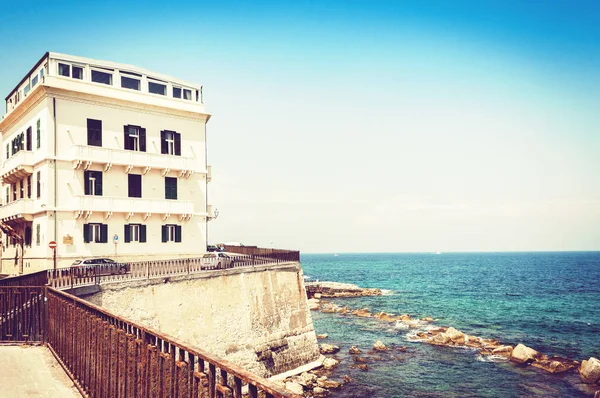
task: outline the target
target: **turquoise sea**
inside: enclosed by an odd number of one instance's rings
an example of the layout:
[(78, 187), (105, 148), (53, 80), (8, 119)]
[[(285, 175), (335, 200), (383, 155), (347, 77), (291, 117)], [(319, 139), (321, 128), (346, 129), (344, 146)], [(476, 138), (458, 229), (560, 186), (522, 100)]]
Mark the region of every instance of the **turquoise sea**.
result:
[[(557, 355), (581, 361), (592, 356), (600, 358), (600, 252), (533, 252), (529, 253), (351, 254), (303, 254), (301, 259), (305, 276), (310, 281), (318, 280), (351, 283), (364, 287), (385, 289), (385, 295), (376, 297), (331, 299), (335, 303), (354, 309), (367, 307), (374, 313), (382, 311), (421, 318), (429, 315), (435, 319), (434, 325), (454, 327), (468, 334), (488, 338), (497, 338), (504, 343), (514, 345), (521, 343), (549, 355)], [(508, 362), (492, 362), (470, 349), (439, 347), (412, 341), (407, 336), (415, 331), (403, 329), (376, 320), (312, 311), (316, 332), (330, 335), (325, 341), (342, 347), (337, 357), (343, 361), (330, 377), (340, 380), (348, 374), (354, 381), (333, 393), (332, 397), (592, 397), (594, 390), (581, 383), (576, 373), (553, 375), (531, 367), (520, 367)], [(349, 346), (356, 345), (366, 353), (377, 339), (394, 348), (405, 346), (407, 351), (392, 350), (382, 355), (365, 354), (372, 357), (367, 371), (350, 367), (355, 363), (347, 353)]]

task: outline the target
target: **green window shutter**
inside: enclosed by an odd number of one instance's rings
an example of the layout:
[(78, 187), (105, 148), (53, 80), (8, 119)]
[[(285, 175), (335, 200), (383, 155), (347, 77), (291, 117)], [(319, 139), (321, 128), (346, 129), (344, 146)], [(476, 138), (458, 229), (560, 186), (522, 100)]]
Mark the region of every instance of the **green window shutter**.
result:
[(146, 225), (141, 225), (140, 228), (140, 242), (146, 242)]
[(103, 194), (102, 190), (103, 184), (103, 173), (101, 172), (96, 172), (95, 191), (95, 195), (100, 196), (104, 195)]
[(182, 233), (181, 226), (177, 225), (175, 227), (175, 242), (181, 242), (182, 240)]
[(85, 244), (90, 242), (90, 233), (89, 224), (84, 224), (83, 227), (83, 234)]
[(124, 241), (125, 243), (129, 243), (131, 240), (131, 229), (129, 224), (125, 224), (124, 227)]
[(37, 121), (37, 143), (36, 145), (37, 149), (40, 149), (41, 143), (41, 122), (39, 118)]
[(108, 225), (106, 224), (101, 224), (100, 242), (103, 243), (107, 243), (108, 241)]
[(167, 225), (162, 225), (162, 242), (167, 242), (168, 238), (168, 230)]

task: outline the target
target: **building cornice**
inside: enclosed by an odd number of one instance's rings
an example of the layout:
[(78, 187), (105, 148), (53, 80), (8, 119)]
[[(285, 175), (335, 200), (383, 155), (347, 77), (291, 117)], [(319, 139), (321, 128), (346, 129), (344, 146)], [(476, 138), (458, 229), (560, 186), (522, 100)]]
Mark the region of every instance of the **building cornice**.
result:
[(76, 91), (40, 84), (27, 96), (17, 108), (0, 121), (0, 133), (3, 134), (19, 122), (24, 115), (33, 107), (44, 99), (49, 97), (62, 99), (94, 105), (99, 105), (116, 109), (126, 109), (144, 113), (162, 116), (177, 117), (189, 120), (198, 120), (206, 122), (210, 119), (211, 115), (204, 112), (194, 112), (168, 107), (125, 100), (114, 97), (110, 97)]

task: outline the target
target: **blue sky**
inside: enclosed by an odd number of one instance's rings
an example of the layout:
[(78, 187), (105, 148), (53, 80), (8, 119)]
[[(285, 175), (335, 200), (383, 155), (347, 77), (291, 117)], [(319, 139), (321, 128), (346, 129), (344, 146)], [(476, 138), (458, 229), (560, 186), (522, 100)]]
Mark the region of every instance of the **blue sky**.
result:
[(31, 2), (26, 7), (14, 2), (3, 4), (0, 16), (0, 91), (7, 94), (46, 50), (133, 64), (205, 85), (206, 108), (214, 115), (209, 124), (209, 160), (215, 173), (208, 195), (221, 214), (211, 225), (210, 240), (295, 248), (308, 252), (516, 250), (600, 250), (600, 3), (596, 1), (446, 1), (186, 2), (127, 2), (79, 3)]

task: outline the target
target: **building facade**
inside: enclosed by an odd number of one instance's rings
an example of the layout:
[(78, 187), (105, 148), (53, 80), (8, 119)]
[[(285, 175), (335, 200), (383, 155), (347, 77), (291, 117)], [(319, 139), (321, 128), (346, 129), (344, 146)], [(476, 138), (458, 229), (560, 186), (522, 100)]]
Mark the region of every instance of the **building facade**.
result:
[(122, 261), (128, 261), (198, 256), (206, 251), (207, 222), (212, 216), (211, 206), (207, 204), (207, 190), (211, 172), (206, 160), (206, 124), (211, 116), (205, 112), (201, 86), (133, 66), (47, 52), (6, 98), (6, 113), (0, 122), (2, 144), (0, 228), (3, 232), (1, 274), (21, 274), (53, 267), (53, 254), (48, 242), (57, 242), (57, 265), (69, 266), (74, 260), (87, 257), (110, 257)]

